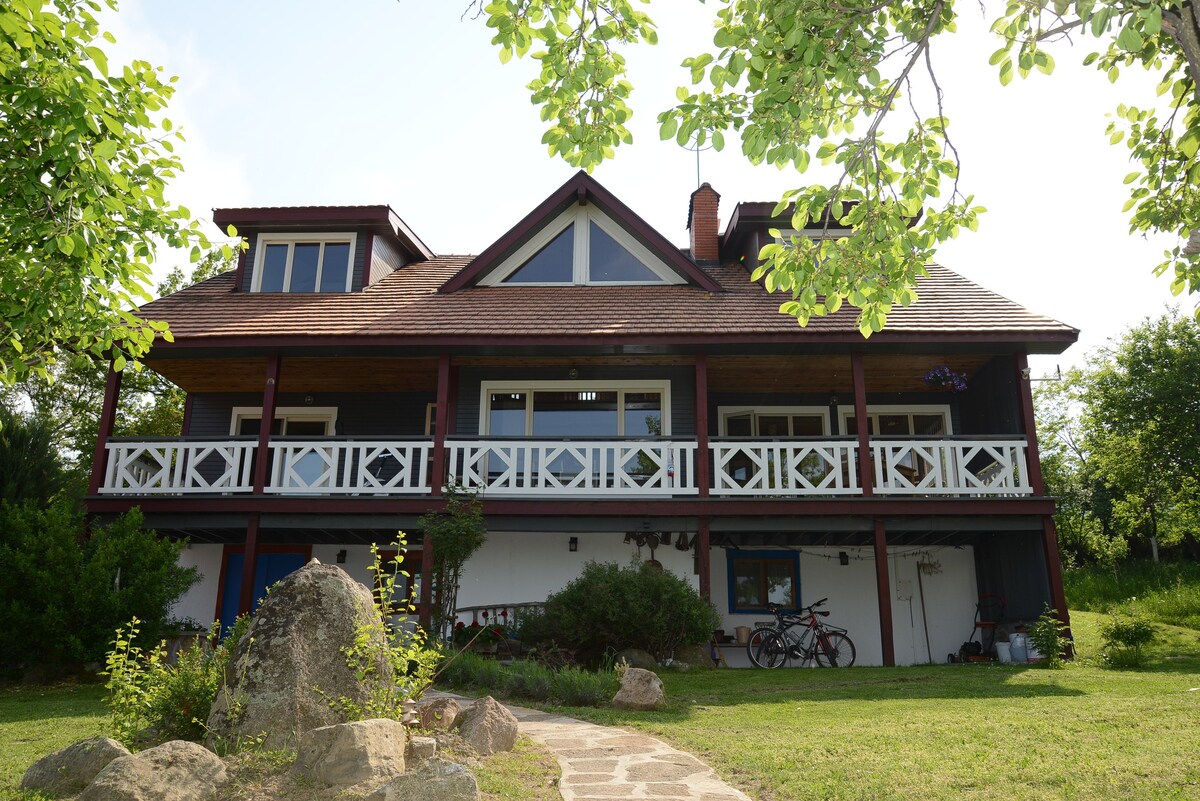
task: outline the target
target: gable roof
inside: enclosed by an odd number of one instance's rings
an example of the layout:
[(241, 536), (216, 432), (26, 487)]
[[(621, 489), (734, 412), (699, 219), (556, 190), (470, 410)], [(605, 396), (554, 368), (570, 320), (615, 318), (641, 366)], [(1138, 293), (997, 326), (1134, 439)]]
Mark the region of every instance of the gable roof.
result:
[[(469, 287), (450, 293), (438, 291), (476, 260), (468, 256), (444, 256), (398, 269), (361, 293), (302, 294), (237, 292), (232, 271), (141, 307), (143, 317), (168, 321), (176, 342), (156, 344), (160, 354), (179, 349), (221, 347), (470, 346), (489, 347), (559, 345), (602, 346), (643, 344), (690, 346), (863, 346), (856, 322), (857, 310), (846, 304), (837, 314), (813, 318), (804, 329), (777, 309), (786, 296), (768, 293), (737, 264), (711, 268), (711, 279), (721, 291), (711, 292), (688, 285), (511, 286), (500, 292), (488, 287)], [(918, 280), (919, 302), (892, 310), (884, 330), (870, 338), (871, 350), (893, 343), (1023, 345), (1032, 352), (1059, 353), (1076, 340), (1078, 330), (1033, 312), (938, 265), (929, 266), (929, 276)], [(547, 314), (547, 309), (570, 309), (570, 314)]]
[(646, 222), (584, 171), (579, 171), (524, 218), (437, 289), (439, 293), (454, 293), (474, 285), (544, 227), (555, 219), (574, 203), (593, 203), (637, 239), (670, 268), (681, 275), (691, 284), (711, 292), (721, 291), (721, 286)]

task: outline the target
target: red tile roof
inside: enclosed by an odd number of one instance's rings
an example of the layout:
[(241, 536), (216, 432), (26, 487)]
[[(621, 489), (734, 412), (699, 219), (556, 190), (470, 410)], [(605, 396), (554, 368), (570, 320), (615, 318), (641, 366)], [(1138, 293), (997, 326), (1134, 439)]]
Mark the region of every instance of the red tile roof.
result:
[[(769, 294), (737, 265), (707, 271), (725, 290), (713, 293), (688, 285), (638, 286), (517, 286), (473, 287), (446, 294), (436, 291), (472, 259), (468, 256), (443, 256), (407, 265), (360, 293), (299, 294), (234, 292), (234, 273), (227, 273), (146, 305), (142, 310), (146, 318), (168, 320), (176, 342), (167, 349), (235, 344), (309, 345), (348, 344), (347, 337), (361, 344), (409, 343), (512, 344), (529, 339), (582, 340), (595, 345), (642, 341), (657, 343), (787, 343), (862, 342), (855, 323), (857, 311), (847, 305), (835, 315), (814, 318), (805, 329), (777, 310), (785, 295)], [(884, 331), (872, 337), (871, 343), (926, 341), (932, 342), (1025, 343), (1033, 352), (1060, 352), (1077, 338), (1077, 329), (1036, 314), (936, 264), (918, 285), (920, 301), (911, 307), (893, 309)]]

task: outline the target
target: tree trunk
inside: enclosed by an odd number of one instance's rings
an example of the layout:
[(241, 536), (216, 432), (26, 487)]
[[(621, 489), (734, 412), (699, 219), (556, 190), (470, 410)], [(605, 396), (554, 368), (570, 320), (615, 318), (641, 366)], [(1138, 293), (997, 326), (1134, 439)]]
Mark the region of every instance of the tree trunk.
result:
[(1186, 61), (1188, 72), (1193, 81), (1193, 88), (1197, 101), (1200, 102), (1200, 29), (1193, 4), (1190, 0), (1176, 8), (1164, 7), (1162, 14), (1162, 27), (1172, 38), (1180, 49)]
[(1151, 549), (1152, 553), (1152, 560), (1155, 564), (1159, 562), (1159, 557), (1158, 548), (1157, 537), (1152, 535), (1150, 538)]

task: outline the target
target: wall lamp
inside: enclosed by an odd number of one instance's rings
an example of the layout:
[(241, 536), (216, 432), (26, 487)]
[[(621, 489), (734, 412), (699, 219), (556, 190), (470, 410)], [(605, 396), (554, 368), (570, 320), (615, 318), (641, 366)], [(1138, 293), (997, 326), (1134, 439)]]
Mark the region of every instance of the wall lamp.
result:
[(578, 537), (573, 536), (569, 538), (568, 542), (569, 552), (578, 552)]
[(347, 550), (343, 549), (336, 552), (336, 564), (345, 564), (347, 559)]
[(842, 566), (849, 566), (849, 557), (847, 552), (841, 551), (838, 555), (839, 561)]

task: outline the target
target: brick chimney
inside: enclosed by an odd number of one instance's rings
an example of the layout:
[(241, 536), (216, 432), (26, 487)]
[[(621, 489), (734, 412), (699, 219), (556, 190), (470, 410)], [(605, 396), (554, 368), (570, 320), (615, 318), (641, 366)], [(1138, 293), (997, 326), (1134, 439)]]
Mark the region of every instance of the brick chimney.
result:
[(688, 224), (690, 232), (690, 250), (693, 262), (715, 264), (719, 261), (718, 209), (720, 196), (708, 182), (704, 182), (690, 197)]

